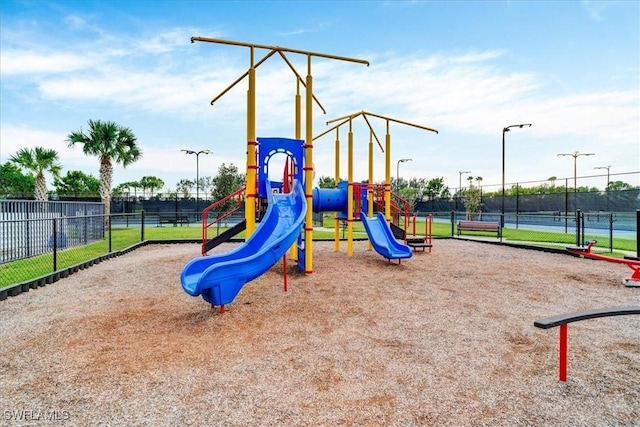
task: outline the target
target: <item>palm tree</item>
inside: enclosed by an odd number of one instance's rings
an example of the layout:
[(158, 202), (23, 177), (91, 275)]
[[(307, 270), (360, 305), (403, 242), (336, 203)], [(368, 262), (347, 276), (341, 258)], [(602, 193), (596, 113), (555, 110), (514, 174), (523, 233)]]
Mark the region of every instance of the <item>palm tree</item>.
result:
[(87, 134), (80, 130), (69, 134), (66, 141), (70, 148), (78, 144), (83, 144), (83, 154), (90, 156), (98, 156), (100, 163), (99, 175), (100, 183), (100, 195), (105, 208), (105, 213), (108, 217), (110, 210), (111, 189), (113, 176), (113, 163), (120, 164), (125, 167), (142, 158), (142, 153), (137, 144), (137, 140), (131, 129), (120, 126), (114, 122), (103, 122), (99, 120), (88, 120), (89, 128)]
[(48, 195), (45, 176), (44, 175), (45, 172), (51, 173), (55, 177), (59, 177), (62, 166), (58, 162), (58, 153), (52, 149), (46, 149), (42, 147), (35, 147), (34, 149), (24, 148), (20, 149), (17, 153), (9, 158), (9, 161), (35, 175), (35, 188), (34, 197), (36, 201), (48, 201)]
[(147, 189), (150, 191), (150, 197), (152, 197), (155, 190), (161, 189), (164, 185), (164, 181), (158, 177), (152, 176), (143, 176), (139, 182), (143, 189), (143, 191)]

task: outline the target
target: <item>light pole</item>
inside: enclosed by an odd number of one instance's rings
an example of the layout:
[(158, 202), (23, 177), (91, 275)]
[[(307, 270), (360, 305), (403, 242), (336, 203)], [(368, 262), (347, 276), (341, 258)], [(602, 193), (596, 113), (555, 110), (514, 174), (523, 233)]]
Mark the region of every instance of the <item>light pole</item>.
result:
[(608, 192), (610, 181), (610, 170), (611, 166), (605, 166), (603, 167), (594, 167), (594, 169), (606, 169), (607, 171), (607, 182), (606, 189)]
[(606, 190), (607, 200), (607, 211), (609, 211), (609, 195), (610, 175), (610, 170), (611, 166), (609, 165), (610, 166), (598, 167), (593, 168), (596, 169), (606, 169), (607, 171), (607, 182), (605, 190)]
[(531, 127), (533, 124), (520, 124), (516, 125), (511, 125), (503, 128), (502, 137), (502, 186), (501, 209), (501, 228), (505, 227), (504, 226), (505, 202), (505, 133), (510, 131), (511, 128), (516, 128)]
[(581, 156), (588, 156), (595, 155), (595, 153), (581, 153), (578, 151), (573, 152), (575, 153), (560, 153), (556, 155), (559, 156), (569, 156), (573, 157), (574, 161), (574, 209), (577, 209), (577, 158)]
[(577, 191), (577, 158), (581, 156), (591, 156), (596, 154), (594, 153), (581, 153), (578, 151), (573, 152), (575, 153), (560, 153), (556, 155), (559, 156), (569, 156), (573, 157), (574, 161), (574, 193), (578, 192)]
[(399, 194), (400, 187), (398, 186), (400, 185), (399, 180), (399, 164), (402, 163), (410, 161), (412, 161), (412, 159), (410, 158), (402, 158), (404, 159), (399, 159), (397, 162), (397, 167), (396, 186), (396, 190)]
[(199, 212), (198, 204), (199, 194), (199, 155), (202, 154), (207, 154), (207, 155), (211, 153), (209, 149), (197, 151), (182, 149), (183, 150), (180, 150), (186, 154), (195, 154), (196, 156), (196, 197), (195, 210), (197, 215)]
[[(462, 189), (461, 178), (462, 174), (468, 174), (472, 172), (470, 171), (459, 171), (459, 185), (458, 196), (457, 200), (461, 200), (462, 196)], [(457, 211), (457, 207), (456, 205), (456, 209)]]

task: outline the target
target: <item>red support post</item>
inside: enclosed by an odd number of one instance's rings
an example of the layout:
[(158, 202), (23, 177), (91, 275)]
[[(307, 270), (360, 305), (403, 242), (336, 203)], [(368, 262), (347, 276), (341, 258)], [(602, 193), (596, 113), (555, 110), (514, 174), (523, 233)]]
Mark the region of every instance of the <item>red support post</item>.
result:
[(567, 378), (567, 328), (568, 330), (567, 324), (560, 325), (559, 342), (559, 380), (565, 382)]
[(413, 234), (415, 237), (416, 233), (417, 214), (414, 213), (412, 217), (412, 219), (413, 225), (412, 223), (413, 229)]
[(283, 262), (284, 282), (284, 292), (286, 292), (288, 291), (288, 287), (287, 268), (287, 258), (286, 253), (283, 257)]

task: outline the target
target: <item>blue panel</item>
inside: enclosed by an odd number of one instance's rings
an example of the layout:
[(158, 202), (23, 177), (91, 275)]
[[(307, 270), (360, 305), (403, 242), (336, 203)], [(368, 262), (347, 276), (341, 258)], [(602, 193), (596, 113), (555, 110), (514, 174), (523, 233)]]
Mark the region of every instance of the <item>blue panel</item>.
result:
[(268, 179), (268, 163), (271, 156), (278, 153), (282, 153), (292, 158), (296, 166), (296, 172), (293, 178), (304, 184), (303, 164), (304, 160), (304, 140), (275, 137), (266, 137), (268, 138), (258, 137), (259, 146), (258, 153), (258, 197), (267, 198), (267, 192), (265, 184)]

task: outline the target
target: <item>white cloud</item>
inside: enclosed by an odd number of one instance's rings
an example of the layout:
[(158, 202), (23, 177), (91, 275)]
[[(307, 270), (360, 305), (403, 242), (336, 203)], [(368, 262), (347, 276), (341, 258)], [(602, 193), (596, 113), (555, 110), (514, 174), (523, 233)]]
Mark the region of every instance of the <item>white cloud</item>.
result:
[[(314, 105), (314, 134), (324, 131), (326, 120), (363, 110), (440, 130), (440, 136), (392, 124), (393, 158), (410, 157), (415, 161), (402, 165), (403, 176), (442, 177), (457, 183), (457, 171), (471, 169), (488, 184), (499, 180), (500, 132), (505, 125), (533, 122), (533, 127), (510, 139), (509, 154), (510, 178), (540, 177), (541, 164), (562, 151), (594, 151), (604, 158), (604, 151), (628, 152), (620, 162), (633, 167), (628, 158), (637, 142), (640, 100), (637, 88), (557, 93), (549, 91), (550, 77), (536, 70), (506, 71), (507, 51), (492, 50), (431, 54), (416, 52), (406, 56), (370, 55), (371, 66), (317, 58), (313, 60), (314, 93), (329, 113), (324, 117)], [(195, 145), (217, 144), (207, 166), (212, 176), (223, 161), (244, 166), (247, 78), (228, 91), (212, 108), (208, 103), (246, 72), (246, 58), (203, 43), (190, 44), (189, 37), (196, 29), (174, 28), (142, 42), (135, 40), (98, 40), (62, 50), (3, 49), (1, 54), (3, 86), (9, 87), (14, 80), (35, 92), (34, 99), (76, 110), (87, 108), (107, 114), (112, 111), (125, 112), (138, 118), (145, 157), (126, 171), (116, 169), (116, 179), (134, 180), (146, 175), (166, 175), (168, 186), (193, 171), (193, 159), (177, 155), (179, 148), (171, 138), (153, 131), (168, 122), (184, 126), (185, 139)], [(276, 55), (257, 69), (257, 119), (260, 136), (292, 136), (294, 127), (293, 103), (297, 82), (291, 70)], [(97, 167), (77, 150), (65, 149), (65, 136), (48, 130), (48, 125), (36, 120), (23, 125), (4, 120), (2, 127), (2, 158), (24, 145), (59, 149), (66, 169), (77, 169), (97, 175)], [(329, 135), (317, 142), (316, 163), (319, 175), (333, 175), (333, 136)], [(356, 175), (366, 178), (366, 152), (369, 133), (363, 123), (356, 123), (358, 160)], [(287, 55), (303, 79), (307, 74), (305, 58)], [(383, 158), (376, 146), (376, 180), (383, 175)], [(385, 122), (374, 119), (372, 124), (384, 144)], [(341, 134), (345, 149), (347, 128)], [(79, 127), (77, 123), (68, 126), (70, 131)], [(70, 21), (81, 26), (81, 19)]]
[(616, 5), (614, 4), (620, 2), (610, 0), (606, 1), (600, 0), (582, 0), (581, 3), (583, 7), (591, 19), (598, 21), (603, 21), (606, 10)]
[(59, 52), (24, 51), (13, 49), (3, 49), (0, 53), (0, 72), (5, 78), (15, 76), (20, 78), (24, 78), (30, 74), (47, 74), (70, 73), (85, 69), (96, 65), (96, 58), (82, 54)]
[(64, 16), (63, 21), (70, 29), (75, 30), (87, 28), (87, 24), (86, 20), (82, 17), (77, 15), (69, 15), (65, 17)]
[(174, 28), (169, 30), (152, 36), (148, 38), (144, 37), (141, 39), (134, 42), (133, 46), (136, 54), (163, 54), (168, 53), (191, 44), (190, 38), (196, 30), (193, 28)]

